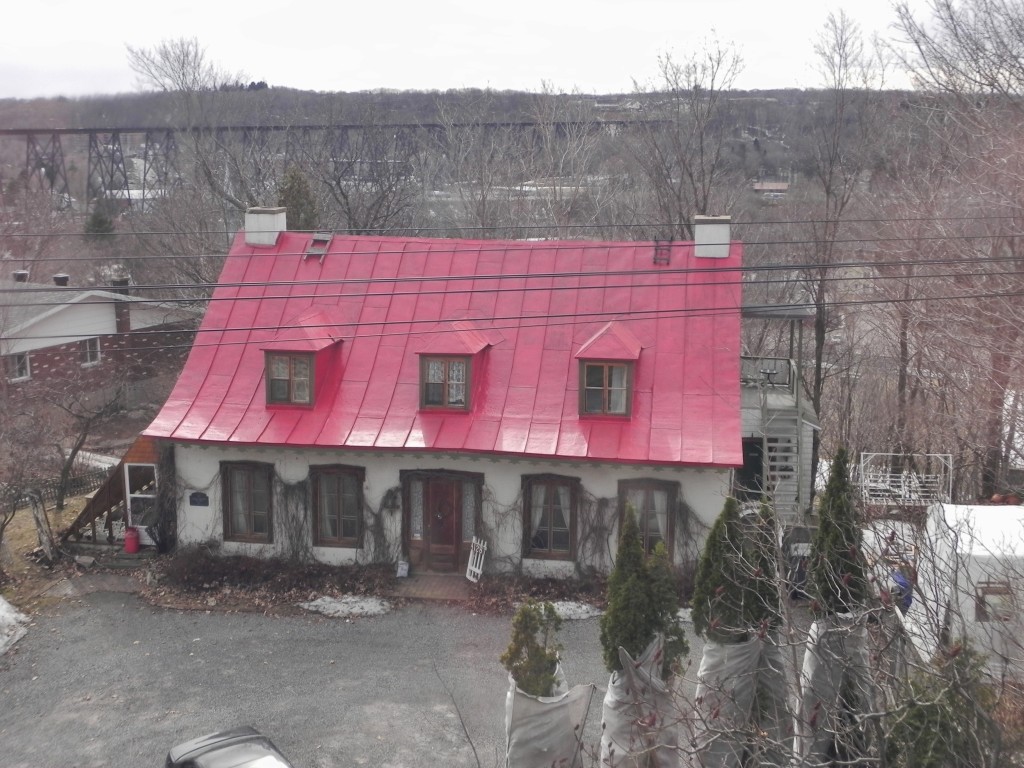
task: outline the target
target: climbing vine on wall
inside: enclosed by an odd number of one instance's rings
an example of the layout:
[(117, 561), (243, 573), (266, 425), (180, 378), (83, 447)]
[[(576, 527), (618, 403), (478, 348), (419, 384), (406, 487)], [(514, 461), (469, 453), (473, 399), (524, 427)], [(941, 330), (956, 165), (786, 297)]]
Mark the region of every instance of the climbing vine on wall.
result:
[(156, 507), (157, 505), (157, 523), (147, 532), (154, 541), (160, 553), (165, 553), (174, 548), (177, 536), (177, 510), (183, 496), (176, 472), (174, 449), (172, 445), (160, 443), (158, 450)]
[[(366, 563), (395, 562), (401, 558), (401, 546), (400, 535), (393, 536), (390, 542), (388, 535), (388, 518), (401, 514), (401, 486), (395, 486), (387, 490), (383, 495), (376, 509), (364, 498), (363, 511), (364, 531), (359, 562)], [(400, 532), (400, 520), (398, 524)]]
[(274, 476), (275, 499), (276, 505), (275, 535), (280, 536), (282, 556), (295, 562), (307, 562), (313, 560), (311, 516), (309, 506), (310, 488), (308, 479), (293, 483), (287, 483), (275, 471)]

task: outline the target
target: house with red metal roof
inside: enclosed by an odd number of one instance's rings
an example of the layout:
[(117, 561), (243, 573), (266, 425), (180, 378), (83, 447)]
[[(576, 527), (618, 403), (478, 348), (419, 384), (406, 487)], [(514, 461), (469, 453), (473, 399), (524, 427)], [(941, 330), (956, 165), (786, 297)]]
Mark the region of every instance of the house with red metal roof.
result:
[(629, 505), (636, 511), (645, 548), (665, 542), (675, 563), (696, 556), (700, 528), (714, 519), (730, 491), (732, 469), (742, 465), (740, 326), (742, 244), (730, 241), (728, 217), (700, 217), (695, 242), (498, 241), (339, 235), (286, 231), (284, 209), (253, 209), (234, 242), (183, 372), (164, 406), (144, 434), (172, 447), (178, 492), (177, 545), (217, 542), (224, 553), (299, 556), (330, 563), (406, 561), (414, 571), (464, 570), (474, 538), (487, 543), (486, 569), (566, 576), (587, 568), (610, 569), (620, 520)]

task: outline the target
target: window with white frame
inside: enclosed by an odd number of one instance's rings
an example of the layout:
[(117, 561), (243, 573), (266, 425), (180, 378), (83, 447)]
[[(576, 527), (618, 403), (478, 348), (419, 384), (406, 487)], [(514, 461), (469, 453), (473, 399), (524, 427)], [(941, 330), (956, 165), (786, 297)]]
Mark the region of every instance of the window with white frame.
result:
[(99, 337), (94, 337), (79, 341), (80, 362), (82, 366), (94, 365), (100, 362), (101, 358), (101, 342)]
[(5, 375), (8, 381), (17, 381), (28, 380), (31, 376), (30, 354), (26, 352), (4, 356), (4, 363)]

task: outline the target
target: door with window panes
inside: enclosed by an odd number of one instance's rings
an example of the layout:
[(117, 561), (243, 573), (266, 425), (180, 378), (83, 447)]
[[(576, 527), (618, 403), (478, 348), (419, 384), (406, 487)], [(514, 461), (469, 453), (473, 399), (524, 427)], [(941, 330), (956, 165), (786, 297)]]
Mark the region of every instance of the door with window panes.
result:
[(467, 561), (469, 545), (473, 536), (475, 519), (480, 496), (479, 489), (481, 482), (475, 475), (454, 473), (409, 472), (403, 474), (403, 487), (407, 513), (404, 535), (410, 562), (416, 567), (435, 572), (457, 572)]
[(154, 464), (142, 463), (125, 463), (124, 468), (124, 475), (128, 516), (128, 525), (138, 529), (141, 543), (151, 545), (155, 543), (147, 533), (146, 528), (157, 524), (156, 498), (157, 492), (157, 469)]

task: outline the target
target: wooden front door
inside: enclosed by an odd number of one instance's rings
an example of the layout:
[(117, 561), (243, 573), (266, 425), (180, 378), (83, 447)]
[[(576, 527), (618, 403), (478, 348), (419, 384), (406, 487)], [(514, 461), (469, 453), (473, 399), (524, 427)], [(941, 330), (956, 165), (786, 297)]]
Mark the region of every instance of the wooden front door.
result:
[(424, 479), (424, 555), (425, 565), (428, 569), (436, 571), (457, 571), (459, 566), (459, 558), (461, 539), (462, 482), (458, 479), (442, 477)]

